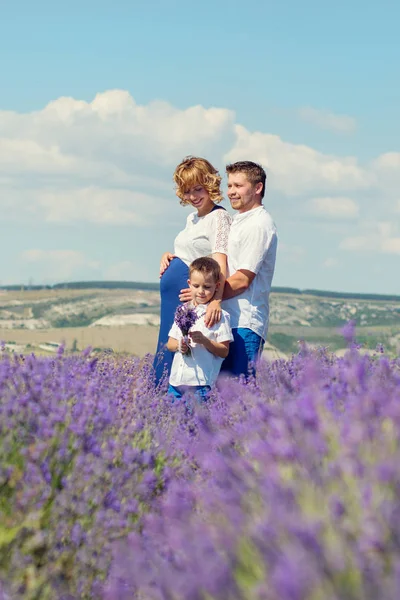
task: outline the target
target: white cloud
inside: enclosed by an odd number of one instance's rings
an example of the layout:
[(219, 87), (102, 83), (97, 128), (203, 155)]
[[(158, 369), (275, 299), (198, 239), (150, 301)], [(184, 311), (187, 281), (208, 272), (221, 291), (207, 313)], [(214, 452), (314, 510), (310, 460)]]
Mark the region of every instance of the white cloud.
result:
[(90, 102), (67, 98), (59, 98), (36, 112), (21, 114), (10, 111), (0, 111), (0, 207), (3, 219), (21, 222), (67, 223), (78, 221), (99, 224), (146, 226), (154, 214), (171, 220), (182, 213), (173, 189), (172, 173), (177, 162), (189, 153), (207, 156), (222, 172), (224, 164), (235, 160), (250, 159), (265, 165), (268, 171), (268, 185), (273, 195), (283, 194), (288, 199), (314, 197), (308, 208), (328, 217), (355, 218), (359, 199), (368, 197), (372, 212), (382, 210), (370, 198), (377, 197), (387, 214), (400, 209), (398, 201), (400, 153), (385, 153), (368, 164), (361, 164), (356, 157), (325, 154), (305, 145), (294, 144), (264, 132), (252, 132), (236, 122), (234, 113), (227, 109), (195, 106), (180, 110), (165, 102), (153, 102), (140, 106), (126, 90), (111, 90), (99, 94)]
[(105, 278), (111, 280), (131, 280), (134, 278), (133, 274), (137, 272), (137, 267), (138, 265), (131, 261), (127, 260), (111, 265), (107, 268), (104, 273)]
[(171, 207), (163, 199), (162, 194), (156, 194), (152, 195), (128, 189), (91, 186), (75, 187), (68, 182), (58, 186), (54, 181), (42, 188), (37, 185), (32, 189), (15, 189), (0, 185), (0, 206), (3, 221), (16, 221), (20, 222), (33, 219), (42, 222), (61, 224), (79, 222), (84, 222), (102, 225), (137, 225), (142, 227), (148, 225), (155, 215), (161, 217), (171, 211)]
[(350, 236), (342, 240), (339, 247), (342, 249), (352, 251), (370, 251), (374, 249), (371, 243), (371, 239), (367, 236), (363, 235), (361, 236)]
[(224, 157), (227, 162), (241, 160), (245, 157), (260, 163), (266, 167), (268, 171), (270, 187), (289, 196), (299, 196), (311, 193), (328, 193), (352, 190), (363, 190), (371, 187), (375, 180), (375, 175), (359, 165), (356, 157), (339, 157), (321, 153), (308, 146), (285, 142), (279, 136), (257, 132), (250, 132), (241, 125), (235, 125), (236, 141), (234, 146)]
[(398, 191), (400, 187), (400, 152), (388, 152), (390, 153), (385, 153), (376, 158), (371, 164), (371, 169), (375, 172), (377, 180), (377, 184), (381, 194), (388, 194), (393, 200), (393, 206), (395, 206), (395, 202), (398, 198)]
[(16, 156), (23, 157), (23, 171), (30, 165), (35, 169), (39, 169), (48, 162), (48, 172), (56, 172), (85, 174), (88, 166), (103, 174), (103, 168), (108, 175), (114, 169), (128, 175), (130, 170), (136, 171), (135, 160), (140, 162), (144, 159), (158, 169), (163, 165), (171, 168), (187, 151), (189, 142), (198, 154), (208, 150), (211, 143), (218, 143), (219, 138), (226, 138), (228, 143), (233, 136), (232, 129), (234, 114), (229, 109), (194, 106), (181, 111), (165, 102), (153, 102), (145, 106), (137, 105), (130, 94), (123, 90), (113, 90), (97, 94), (92, 102), (77, 101), (72, 98), (60, 98), (48, 104), (43, 110), (23, 115), (6, 112), (0, 113), (0, 130), (2, 141), (0, 157), (8, 158), (14, 164)]
[(149, 272), (149, 271), (145, 263), (140, 259), (136, 261), (125, 260), (112, 264), (105, 268), (102, 273), (105, 280), (130, 281), (135, 280), (143, 282), (154, 282), (157, 278), (157, 273)]
[(356, 202), (350, 198), (346, 197), (342, 197), (321, 197), (310, 199), (307, 203), (308, 211), (312, 214), (327, 218), (340, 219), (353, 219), (359, 215), (359, 208)]
[(323, 110), (310, 107), (301, 107), (298, 111), (299, 116), (302, 120), (310, 123), (322, 129), (329, 130), (340, 133), (350, 133), (356, 130), (356, 120), (352, 117), (345, 115), (339, 115), (326, 110)]
[(155, 274), (148, 269), (148, 265), (141, 258), (136, 261), (128, 260), (108, 264), (93, 259), (82, 252), (69, 249), (55, 249), (45, 250), (38, 248), (32, 248), (20, 253), (19, 275), (8, 281), (2, 281), (3, 284), (32, 280), (32, 272), (35, 276), (35, 281), (46, 283), (86, 279), (129, 281), (135, 280), (144, 282), (149, 281), (154, 282), (156, 278)]
[(165, 102), (154, 102), (144, 106), (137, 105), (129, 93), (122, 90), (111, 90), (97, 95), (92, 102), (79, 101), (72, 98), (60, 98), (50, 103), (42, 110), (28, 114), (0, 111), (0, 208), (5, 207), (11, 194), (16, 210), (9, 215), (11, 219), (16, 211), (18, 218), (35, 216), (46, 221), (69, 221), (78, 219), (98, 223), (142, 223), (169, 199), (172, 206), (179, 207), (173, 188), (172, 175), (174, 166), (188, 153), (206, 155), (215, 161), (228, 149), (234, 138), (233, 127), (234, 113), (226, 109), (195, 106), (180, 110)]
[(381, 155), (374, 161), (375, 167), (396, 171), (400, 178), (399, 169), (400, 171), (400, 153), (396, 152), (389, 152)]
[(338, 260), (334, 258), (330, 257), (326, 259), (325, 259), (323, 263), (323, 266), (327, 268), (333, 268), (337, 266), (338, 266)]
[(382, 240), (382, 251), (383, 253), (392, 254), (399, 254), (400, 256), (400, 236), (397, 237), (385, 239)]
[(20, 139), (0, 139), (0, 163), (2, 172), (8, 174), (25, 172), (32, 172), (37, 174), (48, 173), (62, 173), (67, 174), (79, 169), (79, 164), (75, 157), (62, 153), (59, 147), (52, 145), (46, 148), (35, 140), (26, 138)]
[(61, 223), (77, 221), (86, 221), (98, 224), (123, 225), (136, 224), (145, 224), (147, 213), (159, 211), (163, 204), (155, 197), (129, 190), (119, 189), (103, 189), (92, 186), (68, 192), (57, 190), (42, 192), (38, 198), (38, 203), (43, 210), (45, 220), (49, 222), (57, 222)]
[(279, 240), (279, 249), (278, 260), (280, 256), (287, 263), (293, 263), (297, 264), (302, 263), (306, 255), (306, 251), (304, 247), (298, 245), (288, 244)]
[(340, 243), (339, 247), (344, 250), (362, 253), (376, 253), (394, 255), (400, 254), (400, 236), (397, 224), (389, 222), (380, 222), (376, 223), (363, 223), (360, 235), (351, 236), (344, 238)]
[(88, 269), (94, 272), (98, 272), (100, 267), (98, 262), (86, 257), (84, 254), (78, 251), (67, 249), (58, 249), (44, 250), (36, 248), (24, 251), (21, 255), (22, 261), (35, 265), (35, 272), (40, 274), (41, 278), (47, 281), (61, 280), (73, 277), (83, 269)]

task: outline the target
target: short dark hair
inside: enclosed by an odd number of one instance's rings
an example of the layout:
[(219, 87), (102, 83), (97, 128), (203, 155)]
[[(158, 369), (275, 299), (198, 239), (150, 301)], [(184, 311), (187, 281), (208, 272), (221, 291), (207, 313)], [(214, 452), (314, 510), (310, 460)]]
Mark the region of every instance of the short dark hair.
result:
[(220, 266), (218, 262), (214, 259), (210, 257), (206, 256), (194, 260), (190, 265), (189, 270), (189, 278), (195, 270), (204, 274), (212, 274), (213, 278), (216, 283), (219, 281), (221, 272)]
[(254, 162), (250, 161), (239, 161), (234, 163), (233, 163), (226, 166), (226, 170), (227, 174), (241, 172), (246, 174), (247, 178), (253, 185), (257, 185), (257, 184), (262, 182), (263, 186), (261, 194), (261, 198), (264, 198), (266, 188), (266, 184), (267, 176), (265, 171), (262, 166)]

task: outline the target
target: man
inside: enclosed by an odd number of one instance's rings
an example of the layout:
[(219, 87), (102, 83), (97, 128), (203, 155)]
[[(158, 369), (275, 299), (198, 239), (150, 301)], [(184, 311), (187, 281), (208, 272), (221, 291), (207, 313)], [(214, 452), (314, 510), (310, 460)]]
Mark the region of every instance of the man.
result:
[(225, 283), (223, 302), (224, 309), (230, 314), (234, 341), (230, 344), (229, 355), (223, 362), (221, 370), (237, 375), (243, 374), (247, 376), (255, 373), (255, 363), (261, 354), (267, 334), (269, 315), (269, 297), (275, 265), (277, 245), (276, 227), (270, 215), (265, 209), (262, 203), (265, 194), (266, 182), (266, 173), (260, 165), (250, 161), (242, 161), (231, 164), (226, 167), (228, 178), (228, 195), (232, 208), (238, 212), (233, 219), (228, 240), (228, 263), (229, 275)]

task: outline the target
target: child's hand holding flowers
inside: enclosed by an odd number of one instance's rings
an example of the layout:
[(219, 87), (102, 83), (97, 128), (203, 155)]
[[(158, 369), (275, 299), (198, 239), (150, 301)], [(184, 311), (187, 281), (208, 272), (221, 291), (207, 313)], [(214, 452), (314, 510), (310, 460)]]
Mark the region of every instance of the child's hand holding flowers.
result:
[(176, 311), (174, 320), (177, 325), (181, 331), (183, 336), (183, 339), (179, 341), (179, 345), (178, 348), (180, 352), (189, 356), (191, 355), (190, 342), (189, 337), (188, 339), (189, 330), (194, 324), (198, 317), (195, 310), (191, 308), (189, 304), (179, 305)]

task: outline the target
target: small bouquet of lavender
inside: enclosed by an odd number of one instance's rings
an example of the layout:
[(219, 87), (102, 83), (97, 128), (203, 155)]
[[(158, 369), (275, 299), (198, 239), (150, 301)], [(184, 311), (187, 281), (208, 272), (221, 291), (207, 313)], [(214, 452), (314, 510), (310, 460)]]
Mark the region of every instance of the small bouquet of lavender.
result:
[(195, 310), (191, 308), (189, 304), (184, 304), (177, 307), (175, 314), (174, 321), (181, 331), (183, 336), (183, 340), (189, 348), (185, 353), (186, 355), (191, 356), (191, 350), (189, 344), (190, 342), (188, 337), (188, 333), (190, 329), (194, 324), (198, 317)]

